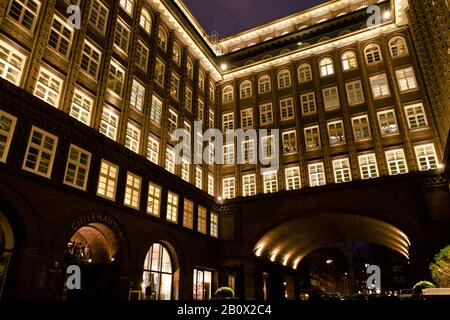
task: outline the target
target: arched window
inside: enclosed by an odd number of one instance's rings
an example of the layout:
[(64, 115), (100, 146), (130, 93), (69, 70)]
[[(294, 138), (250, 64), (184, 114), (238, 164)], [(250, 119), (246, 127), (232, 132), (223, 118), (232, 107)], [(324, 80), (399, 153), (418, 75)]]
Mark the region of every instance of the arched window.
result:
[(174, 61), (177, 65), (180, 65), (181, 63), (181, 50), (180, 46), (176, 43), (174, 43), (173, 48), (173, 52), (172, 57)]
[(320, 73), (321, 77), (329, 76), (334, 74), (334, 68), (333, 61), (331, 58), (327, 57), (322, 59), (321, 59), (319, 63)]
[(343, 70), (346, 71), (358, 68), (358, 65), (356, 55), (354, 51), (347, 51), (342, 54), (341, 58)]
[(189, 56), (187, 59), (187, 62), (186, 67), (188, 76), (192, 79), (193, 77), (194, 69), (194, 65), (192, 60)]
[(278, 79), (278, 88), (280, 89), (287, 88), (291, 86), (291, 80), (290, 71), (286, 69), (282, 69), (278, 74), (277, 81)]
[(312, 74), (311, 67), (309, 64), (305, 63), (299, 66), (297, 70), (298, 75), (299, 83), (304, 83), (312, 80)]
[(224, 87), (222, 94), (222, 101), (225, 105), (225, 103), (229, 103), (233, 101), (234, 99), (234, 91), (232, 86), (231, 85)]
[(391, 55), (393, 58), (408, 55), (408, 51), (405, 39), (403, 37), (397, 36), (392, 38), (389, 42), (389, 46)]
[(161, 27), (160, 27), (158, 31), (157, 39), (157, 43), (165, 52), (167, 49), (167, 39), (168, 39), (166, 31)]
[(247, 81), (242, 82), (240, 86), (240, 97), (241, 99), (251, 97), (252, 95), (252, 85), (250, 81), (249, 80), (245, 80)]
[(141, 12), (140, 21), (140, 25), (146, 32), (150, 34), (151, 32), (151, 17), (150, 13), (147, 9), (143, 8)]
[(382, 58), (380, 49), (378, 45), (374, 44), (369, 44), (365, 49), (364, 51), (366, 59), (367, 64), (378, 63), (376, 62), (382, 61)]
[(173, 274), (173, 270), (171, 258), (167, 249), (162, 245), (158, 243), (154, 243), (150, 248), (146, 256), (144, 264), (142, 289), (143, 293), (146, 297), (146, 299), (155, 300), (170, 300), (172, 296)]
[(205, 76), (203, 72), (201, 71), (199, 72), (198, 81), (198, 85), (200, 89), (204, 91), (205, 85)]
[(261, 76), (258, 81), (259, 94), (261, 94), (272, 91), (271, 90), (271, 81), (269, 76), (267, 75), (263, 75), (265, 76)]

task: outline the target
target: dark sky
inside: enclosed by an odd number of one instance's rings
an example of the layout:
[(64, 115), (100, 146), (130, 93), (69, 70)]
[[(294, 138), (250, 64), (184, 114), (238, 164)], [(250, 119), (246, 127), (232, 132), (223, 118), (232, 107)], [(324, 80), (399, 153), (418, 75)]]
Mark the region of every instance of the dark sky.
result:
[(218, 31), (221, 38), (229, 36), (265, 23), (311, 7), (326, 2), (325, 0), (183, 0), (187, 6), (209, 35), (214, 31)]

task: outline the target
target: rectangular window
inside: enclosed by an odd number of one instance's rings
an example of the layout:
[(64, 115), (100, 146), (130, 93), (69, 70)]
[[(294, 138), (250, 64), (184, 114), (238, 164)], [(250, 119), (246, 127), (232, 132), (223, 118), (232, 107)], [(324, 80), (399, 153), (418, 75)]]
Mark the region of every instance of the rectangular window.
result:
[(118, 124), (119, 120), (119, 116), (116, 111), (111, 108), (105, 106), (102, 113), (102, 117), (100, 125), (100, 133), (101, 133), (113, 140), (116, 141), (117, 135)]
[(263, 173), (264, 193), (274, 193), (278, 191), (278, 182), (277, 171), (273, 171), (269, 172), (265, 172)]
[(70, 50), (74, 29), (69, 25), (62, 19), (55, 15), (54, 14), (53, 21), (51, 27), (48, 41), (48, 45), (67, 58), (69, 56)]
[(262, 149), (262, 153), (261, 157), (264, 159), (266, 159), (271, 158), (275, 150), (274, 149), (275, 144), (274, 135), (269, 135), (271, 136), (262, 136), (260, 141), (260, 145)]
[(200, 189), (204, 188), (203, 187), (203, 172), (201, 167), (197, 166), (196, 168), (195, 179), (195, 186)]
[(175, 174), (175, 153), (173, 149), (167, 145), (166, 150), (165, 169), (173, 174)]
[(235, 158), (234, 153), (234, 144), (228, 144), (223, 146), (223, 153), (224, 159), (223, 163), (227, 165), (235, 164), (234, 163)]
[(130, 106), (135, 107), (138, 111), (142, 111), (143, 109), (145, 98), (145, 88), (138, 80), (134, 79), (133, 80), (130, 99)]
[(361, 82), (359, 79), (358, 81), (354, 81), (346, 84), (346, 88), (348, 101), (349, 105), (359, 104), (364, 102), (365, 101)]
[(0, 110), (0, 161), (5, 163), (7, 158), (12, 139), (15, 129), (17, 118), (7, 113)]
[(174, 194), (176, 193), (168, 192), (167, 201), (167, 207), (166, 220), (175, 223), (177, 223), (178, 219), (178, 195)]
[(105, 160), (102, 160), (100, 170), (98, 186), (97, 191), (97, 195), (101, 196), (108, 199), (113, 200), (115, 199), (116, 193), (117, 180), (118, 180), (119, 167)]
[(211, 109), (209, 109), (209, 116), (208, 121), (209, 121), (208, 125), (209, 129), (211, 129), (215, 128), (215, 118), (214, 111)]
[(171, 134), (177, 129), (178, 125), (178, 116), (175, 110), (169, 109), (168, 119), (167, 128), (168, 133)]
[(129, 42), (130, 36), (130, 30), (123, 21), (119, 20), (117, 20), (116, 28), (114, 36), (114, 44), (119, 48), (125, 53), (129, 52), (128, 51)]
[(419, 103), (421, 104), (417, 104), (406, 106), (405, 107), (405, 112), (407, 117), (409, 128), (413, 130), (415, 129), (419, 129), (424, 128), (428, 126), (427, 120), (424, 109), (423, 104)]
[(161, 86), (162, 87), (164, 87), (165, 71), (165, 65), (161, 60), (157, 59), (156, 61), (155, 68), (155, 82)]
[(58, 108), (62, 90), (63, 86), (63, 79), (57, 76), (47, 69), (41, 66), (40, 68), (35, 88), (34, 95), (53, 106)]
[(246, 108), (248, 109), (241, 110), (241, 128), (244, 129), (252, 128), (253, 126), (253, 112), (252, 108)]
[(213, 82), (210, 82), (209, 89), (209, 98), (213, 103), (215, 99), (215, 86)]
[(147, 204), (147, 213), (158, 217), (160, 216), (160, 211), (161, 193), (161, 189), (162, 188), (157, 185), (150, 182), (149, 181), (149, 186)]
[(407, 173), (408, 171), (406, 160), (403, 149), (395, 149), (397, 150), (393, 150), (387, 151), (385, 153), (388, 166), (390, 175), (395, 175)]
[(304, 129), (305, 135), (306, 149), (307, 151), (311, 150), (320, 149), (321, 147), (321, 142), (320, 137), (319, 126), (312, 126), (314, 127), (309, 127)]
[(386, 111), (378, 112), (378, 118), (382, 137), (390, 134), (394, 134), (398, 133), (398, 128), (394, 110), (390, 110)]
[(198, 208), (197, 231), (204, 234), (207, 234), (207, 212), (206, 208), (199, 206)]
[(219, 215), (216, 213), (211, 212), (210, 217), (210, 235), (215, 238), (218, 238), (219, 236)]
[(235, 178), (233, 177), (231, 178), (224, 178), (222, 182), (223, 184), (223, 198), (226, 199), (231, 199), (235, 197)]
[(139, 209), (140, 205), (140, 198), (141, 182), (142, 178), (130, 172), (128, 172), (127, 175), (124, 200), (124, 205), (137, 209)]
[(403, 92), (417, 89), (418, 87), (413, 68), (409, 67), (404, 69), (396, 70), (396, 75), (399, 87), (401, 92)]
[(323, 89), (323, 94), (325, 110), (335, 109), (336, 108), (340, 107), (339, 97), (338, 88), (336, 87), (329, 87), (331, 88), (327, 88)]
[(292, 131), (283, 132), (282, 135), (283, 149), (283, 153), (287, 154), (297, 152), (297, 142), (296, 131), (294, 130), (290, 130)]
[(333, 122), (327, 123), (329, 136), (330, 144), (332, 146), (346, 143), (345, 136), (343, 122), (341, 121), (337, 121)]
[(365, 155), (362, 155), (358, 157), (358, 159), (360, 167), (361, 177), (362, 179), (366, 179), (375, 178), (379, 176), (378, 172), (377, 163), (376, 159), (375, 154), (369, 154)]
[(338, 183), (350, 182), (352, 179), (351, 173), (350, 164), (348, 159), (340, 159), (336, 160), (333, 160), (332, 165), (333, 163), (333, 167), (335, 182)]
[(234, 113), (230, 112), (232, 113), (227, 113), (222, 115), (222, 122), (223, 130), (224, 134), (227, 130), (234, 130)]
[(418, 163), (421, 171), (433, 170), (438, 169), (439, 165), (434, 145), (432, 144), (427, 144), (425, 145), (415, 146), (415, 151)]
[(260, 106), (260, 122), (261, 126), (267, 125), (272, 123), (273, 121), (273, 116), (272, 105), (273, 104), (269, 103)]
[(26, 60), (26, 56), (22, 54), (16, 49), (4, 42), (0, 40), (0, 78), (5, 79), (18, 86), (21, 81), (22, 75)]
[(107, 88), (112, 92), (119, 96), (123, 95), (122, 94), (125, 77), (125, 70), (121, 67), (115, 62), (111, 61), (109, 69), (109, 71), (107, 83)]
[(8, 16), (14, 20), (20, 25), (32, 32), (36, 23), (40, 8), (41, 2), (37, 0), (12, 0), (8, 12)]
[(64, 182), (63, 183), (82, 190), (86, 190), (91, 158), (91, 153), (88, 152), (74, 145), (71, 145), (68, 157), (65, 175)]
[(249, 174), (247, 175), (243, 175), (242, 180), (243, 186), (242, 190), (244, 198), (246, 196), (252, 196), (256, 194), (256, 178), (255, 174)]
[(185, 109), (189, 111), (190, 113), (192, 110), (193, 94), (192, 90), (188, 87), (186, 87), (185, 96), (185, 103), (184, 105)]
[(209, 300), (212, 296), (213, 277), (212, 272), (195, 268), (194, 267), (193, 286), (193, 300)]
[(241, 141), (242, 147), (242, 159), (241, 163), (245, 164), (248, 163), (255, 163), (256, 158), (254, 157), (256, 156), (255, 151), (255, 141), (252, 139), (248, 139), (245, 141)]
[(181, 178), (186, 181), (189, 182), (190, 182), (190, 167), (189, 162), (188, 162), (184, 159), (182, 160), (181, 169)]
[(197, 118), (199, 121), (203, 121), (204, 119), (204, 108), (205, 104), (203, 100), (199, 98), (198, 100), (197, 109)]
[(208, 174), (208, 194), (212, 196), (215, 196), (214, 187), (214, 176), (212, 174)]
[(300, 171), (299, 167), (297, 166), (295, 167), (290, 167), (285, 169), (285, 173), (286, 187), (287, 190), (294, 190), (299, 189), (301, 188)]
[(368, 118), (366, 115), (358, 117), (352, 118), (352, 124), (355, 141), (359, 141), (371, 138), (371, 134), (370, 129)]
[(43, 130), (33, 126), (31, 132), (25, 158), (23, 165), (23, 169), (45, 177), (50, 178), (58, 141), (57, 137)]
[(280, 100), (280, 112), (281, 120), (289, 120), (294, 118), (294, 111), (293, 100), (292, 98), (288, 98), (286, 99)]
[(81, 90), (75, 89), (70, 112), (70, 115), (79, 121), (89, 126), (91, 118), (91, 111), (93, 107), (93, 99), (85, 94)]
[(140, 149), (140, 143), (141, 129), (139, 128), (135, 125), (130, 122), (128, 122), (125, 140), (125, 147), (132, 151), (136, 153), (139, 153)]
[(89, 20), (89, 22), (93, 25), (100, 31), (104, 34), (105, 33), (108, 20), (108, 16), (109, 12), (106, 6), (104, 6), (100, 0), (94, 0), (92, 3), (90, 15)]
[(161, 124), (161, 120), (162, 110), (163, 105), (162, 100), (157, 97), (154, 95), (153, 94), (151, 104), (150, 119), (154, 122), (159, 125)]
[(170, 81), (170, 94), (174, 99), (178, 100), (179, 96), (180, 84), (180, 77), (174, 73), (172, 72), (171, 78)]
[(302, 111), (304, 115), (315, 113), (316, 111), (315, 95), (314, 92), (312, 92), (310, 93), (304, 94), (300, 96)]
[(148, 137), (147, 154), (147, 159), (154, 163), (158, 165), (159, 163), (159, 141), (156, 139), (150, 136)]
[(183, 213), (183, 226), (190, 229), (193, 229), (193, 220), (194, 204), (193, 202), (186, 199), (184, 200)]
[(136, 54), (135, 63), (141, 70), (146, 71), (147, 71), (148, 58), (149, 54), (149, 49), (140, 41), (137, 42), (136, 50)]
[(133, 11), (134, 0), (120, 0), (120, 6), (130, 15), (132, 15)]
[(315, 163), (313, 164), (309, 164), (308, 167), (310, 186), (313, 187), (321, 186), (326, 184), (324, 167), (323, 163)]
[(376, 76), (370, 77), (370, 81), (373, 94), (374, 98), (376, 99), (390, 96), (390, 92), (386, 74), (382, 74)]
[(83, 49), (80, 67), (82, 70), (95, 79), (97, 79), (99, 69), (101, 61), (101, 51), (96, 48), (91, 42), (85, 40), (84, 44)]

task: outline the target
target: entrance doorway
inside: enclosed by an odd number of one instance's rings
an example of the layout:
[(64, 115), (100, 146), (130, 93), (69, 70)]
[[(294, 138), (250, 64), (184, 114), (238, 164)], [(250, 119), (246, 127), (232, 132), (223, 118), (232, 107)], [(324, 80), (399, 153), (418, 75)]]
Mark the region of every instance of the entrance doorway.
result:
[(8, 220), (4, 214), (0, 210), (0, 299), (1, 301), (4, 290), (7, 277), (8, 271), (14, 248), (15, 242), (13, 231), (11, 226)]

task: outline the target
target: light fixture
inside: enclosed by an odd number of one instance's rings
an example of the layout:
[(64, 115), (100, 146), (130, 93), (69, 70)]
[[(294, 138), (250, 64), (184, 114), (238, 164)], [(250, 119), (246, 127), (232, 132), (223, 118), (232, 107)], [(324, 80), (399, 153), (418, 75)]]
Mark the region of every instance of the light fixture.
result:
[(111, 259), (111, 262), (114, 262), (115, 260), (115, 258), (113, 256)]
[(388, 10), (384, 12), (383, 17), (385, 19), (389, 19), (391, 16), (391, 12)]
[(222, 196), (218, 196), (217, 199), (220, 203), (223, 199)]
[(332, 264), (333, 262), (333, 260), (331, 259), (329, 259), (327, 260), (326, 261), (327, 264)]
[(88, 262), (91, 263), (92, 261), (92, 259), (89, 259)]
[(226, 71), (228, 69), (228, 65), (226, 63), (222, 63), (220, 67), (222, 71)]

